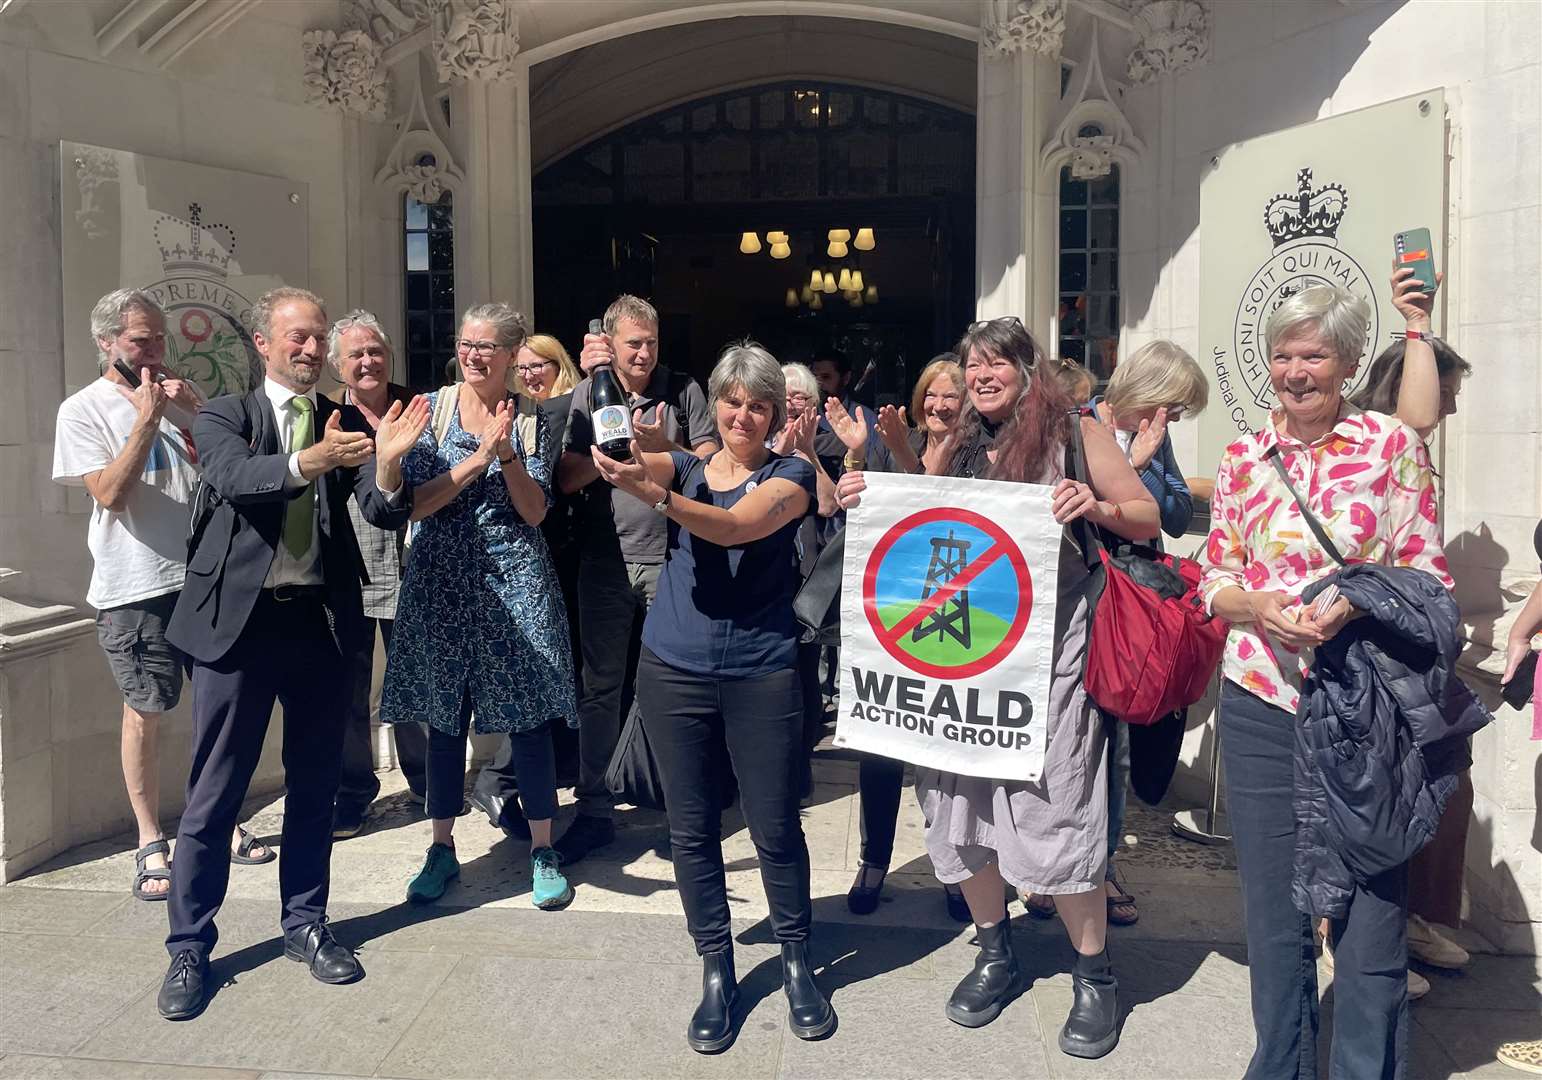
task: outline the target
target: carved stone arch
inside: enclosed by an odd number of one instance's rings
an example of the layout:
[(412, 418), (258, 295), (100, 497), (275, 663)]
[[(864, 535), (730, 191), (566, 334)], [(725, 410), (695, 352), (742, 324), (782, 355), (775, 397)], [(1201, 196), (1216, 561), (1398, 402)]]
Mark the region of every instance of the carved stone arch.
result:
[(1092, 179), (1107, 175), (1114, 163), (1129, 165), (1135, 163), (1145, 151), (1144, 144), (1136, 135), (1105, 78), (1101, 67), (1098, 25), (1094, 19), (1089, 35), (1088, 56), (1078, 67), (1065, 99), (1067, 105), (1040, 153), (1040, 165), (1046, 178), (1053, 178), (1063, 166), (1069, 165), (1076, 179)]
[(385, 163), (376, 173), (375, 182), (388, 190), (405, 193), (426, 204), (436, 203), (445, 190), (458, 191), (465, 182), (464, 172), (455, 161), (449, 146), (448, 133), (434, 111), (429, 109), (424, 99), (421, 69), (414, 80), (411, 105), (401, 120), (397, 137), (386, 157)]

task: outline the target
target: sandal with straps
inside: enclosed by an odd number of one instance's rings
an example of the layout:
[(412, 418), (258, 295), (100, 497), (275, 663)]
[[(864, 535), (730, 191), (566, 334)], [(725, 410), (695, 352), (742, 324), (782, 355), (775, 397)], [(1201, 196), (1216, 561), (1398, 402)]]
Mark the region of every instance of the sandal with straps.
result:
[(1135, 899), (1115, 876), (1110, 876), (1105, 881), (1115, 889), (1114, 894), (1107, 895), (1108, 921), (1111, 925), (1122, 926), (1135, 925), (1140, 915)]
[[(139, 849), (135, 855), (136, 870), (131, 890), (133, 896), (139, 900), (151, 902), (167, 900), (171, 876), (169, 868), (170, 844), (162, 838), (150, 842)], [(146, 863), (147, 859), (154, 855), (168, 856), (168, 868), (147, 868)], [(167, 890), (150, 892), (143, 889), (146, 883), (154, 880), (163, 880), (168, 882)]]
[[(235, 864), (248, 865), (261, 865), (272, 861), (276, 858), (276, 854), (271, 847), (263, 843), (245, 828), (238, 825), (237, 830), (240, 836), (240, 841), (237, 847), (231, 854), (231, 862)], [(264, 849), (264, 854), (260, 856), (254, 856), (250, 855), (252, 848), (261, 845)]]

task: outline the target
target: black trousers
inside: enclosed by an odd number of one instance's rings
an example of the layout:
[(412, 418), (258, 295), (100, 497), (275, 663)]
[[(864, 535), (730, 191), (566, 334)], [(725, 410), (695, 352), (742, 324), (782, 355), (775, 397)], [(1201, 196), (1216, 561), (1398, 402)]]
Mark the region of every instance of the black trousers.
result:
[[(1226, 681), (1219, 702), (1219, 722), (1228, 807), (1243, 898), (1256, 1046), (1245, 1080), (1313, 1080), (1317, 1075), (1316, 1039), (1319, 1022), (1312, 916), (1295, 909), (1291, 896), (1295, 837), (1293, 805), (1295, 716)], [(1406, 920), (1407, 864), (1357, 887), (1346, 918), (1331, 921), (1334, 958), (1332, 1077), (1347, 1080), (1394, 1080), (1404, 1075), (1408, 1040)]]
[(277, 601), (266, 590), (259, 598), (240, 637), (225, 656), (213, 663), (193, 663), (193, 748), (186, 804), (177, 835), (168, 905), (168, 952), (191, 948), (207, 956), (218, 939), (214, 920), (227, 891), (230, 863), (230, 838), (259, 758), (275, 700), (283, 704), (283, 760), (287, 790), (281, 839), (279, 869), (283, 929), (290, 930), (323, 917), (328, 900), (333, 806), (338, 785), (348, 679), (319, 597)]
[(861, 833), (861, 862), (866, 865), (887, 869), (891, 862), (896, 831), (897, 819), (904, 781), (905, 763), (891, 758), (865, 754), (859, 760), (860, 829)]
[[(338, 806), (366, 809), (379, 793), (380, 785), (375, 770), (371, 724), (370, 694), (373, 670), (374, 641), (377, 628), (388, 653), (394, 620), (365, 618), (359, 639), (344, 657), (350, 680), (348, 715), (345, 723), (341, 777), (337, 798)], [(400, 723), (391, 726), (399, 764), (410, 789), (420, 794), (425, 792), (425, 758), (427, 747), (426, 727), (422, 724)]]
[(637, 690), (643, 724), (658, 765), (668, 811), (674, 870), (689, 929), (699, 954), (727, 951), (733, 945), (722, 850), (717, 775), (730, 767), (738, 781), (742, 811), (757, 853), (774, 936), (781, 943), (807, 940), (811, 924), (810, 863), (799, 812), (799, 776), (802, 751), (803, 713), (797, 668), (747, 679), (716, 679), (674, 669), (644, 647), (638, 667)]
[[(548, 723), (528, 731), (511, 733), (504, 738), (499, 755), (507, 760), (506, 770), (523, 792), (521, 802), (528, 817), (534, 820), (552, 819), (556, 816), (558, 805), (552, 725)], [(426, 812), (431, 819), (449, 819), (459, 815), (462, 806), (466, 761), (472, 710), (468, 692), (462, 706), (460, 734), (455, 736), (430, 726), (428, 733)]]

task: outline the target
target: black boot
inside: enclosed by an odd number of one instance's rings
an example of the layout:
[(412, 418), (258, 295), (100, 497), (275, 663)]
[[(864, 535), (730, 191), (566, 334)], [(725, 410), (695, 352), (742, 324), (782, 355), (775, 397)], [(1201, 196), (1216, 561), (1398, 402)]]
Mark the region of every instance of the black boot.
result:
[(789, 1005), (789, 1019), (793, 1033), (801, 1039), (815, 1039), (828, 1033), (835, 1024), (835, 1014), (828, 1000), (815, 984), (811, 965), (808, 959), (806, 942), (787, 942), (781, 946), (784, 989)]
[(688, 1042), (692, 1049), (700, 1053), (712, 1053), (724, 1049), (733, 1039), (733, 1008), (737, 1000), (738, 993), (732, 949), (702, 955), (703, 965), (702, 999), (692, 1017), (688, 1033)]
[(984, 1026), (994, 1020), (1004, 1006), (1018, 993), (1021, 981), (1019, 968), (1012, 950), (1012, 940), (1009, 920), (1004, 920), (990, 927), (976, 927), (980, 951), (971, 970), (957, 986), (948, 1000), (945, 1010), (947, 1017), (955, 1023), (971, 1028)]
[(1099, 1058), (1112, 1050), (1119, 1039), (1117, 993), (1117, 984), (1106, 949), (1095, 956), (1077, 955), (1072, 975), (1074, 999), (1069, 1015), (1059, 1037), (1059, 1046), (1063, 1053), (1083, 1058)]

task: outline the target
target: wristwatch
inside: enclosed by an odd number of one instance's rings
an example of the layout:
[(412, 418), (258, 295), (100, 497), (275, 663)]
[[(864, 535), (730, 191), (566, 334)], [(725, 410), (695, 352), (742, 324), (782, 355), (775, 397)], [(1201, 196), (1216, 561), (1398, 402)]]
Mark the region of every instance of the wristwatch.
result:
[(659, 514), (665, 514), (670, 503), (671, 490), (667, 488), (663, 488), (663, 494), (659, 501), (652, 505), (652, 509)]

